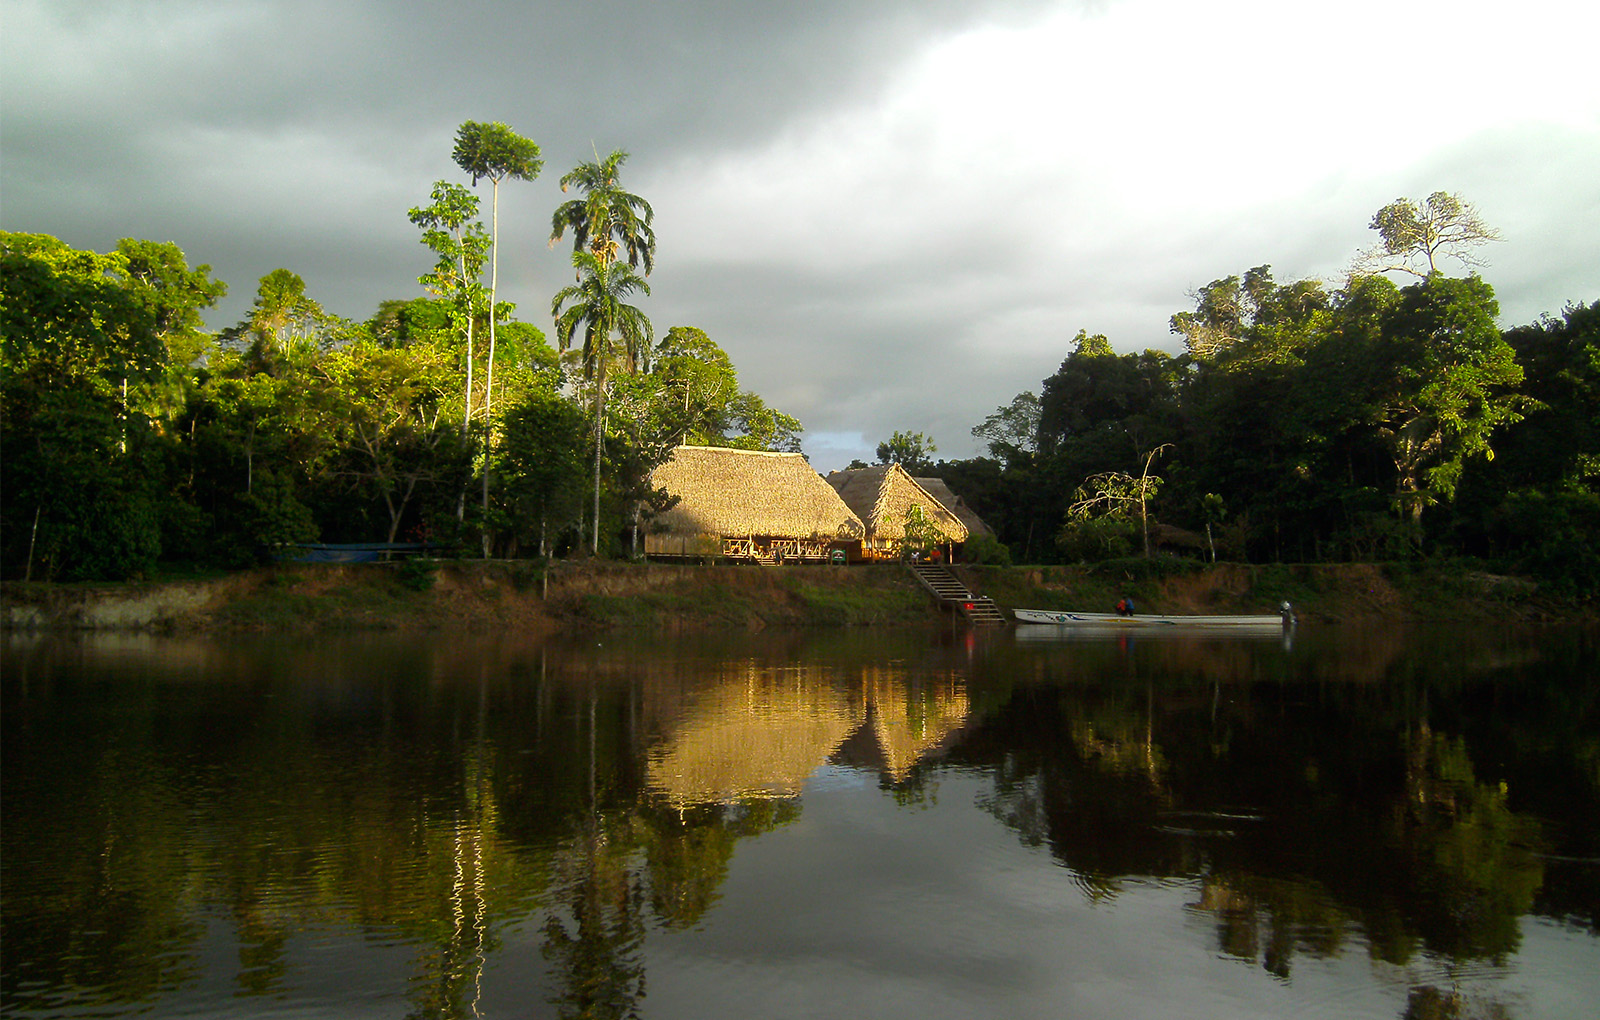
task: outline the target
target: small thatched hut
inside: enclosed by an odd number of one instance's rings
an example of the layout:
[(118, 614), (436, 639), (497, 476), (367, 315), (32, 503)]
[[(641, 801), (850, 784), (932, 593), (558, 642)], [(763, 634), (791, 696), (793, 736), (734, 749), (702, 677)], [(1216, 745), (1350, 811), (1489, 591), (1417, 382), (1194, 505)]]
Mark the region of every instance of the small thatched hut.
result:
[(981, 536), (994, 537), (994, 532), (964, 501), (961, 497), (955, 494), (941, 478), (916, 478), (917, 483), (962, 522), (968, 530), (968, 537)]
[(868, 527), (863, 553), (869, 557), (882, 558), (896, 556), (905, 537), (905, 526), (910, 508), (916, 506), (925, 519), (939, 529), (950, 543), (958, 544), (967, 541), (968, 527), (898, 464), (891, 464), (831, 472), (827, 480), (844, 502)]
[(653, 471), (650, 484), (680, 498), (674, 507), (656, 517), (645, 532), (646, 555), (680, 557), (726, 557), (762, 560), (827, 560), (836, 548), (853, 554), (867, 532), (863, 523), (800, 454), (760, 452), (722, 448), (679, 446), (668, 461)]

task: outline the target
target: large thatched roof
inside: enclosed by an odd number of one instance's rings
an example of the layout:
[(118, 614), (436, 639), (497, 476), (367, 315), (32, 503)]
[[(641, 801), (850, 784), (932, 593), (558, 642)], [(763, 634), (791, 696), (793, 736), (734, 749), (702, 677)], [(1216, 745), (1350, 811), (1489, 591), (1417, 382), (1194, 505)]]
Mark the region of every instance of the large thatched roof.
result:
[(914, 479), (898, 463), (832, 472), (826, 479), (851, 510), (866, 523), (872, 535), (878, 539), (899, 540), (904, 538), (904, 525), (908, 508), (912, 505), (919, 505), (924, 516), (938, 527), (952, 542), (964, 542), (969, 534), (967, 526)]
[(837, 493), (812, 469), (802, 454), (758, 452), (722, 448), (681, 446), (675, 449), (670, 460), (652, 472), (651, 484), (679, 497), (678, 505), (656, 517), (651, 529), (686, 535), (765, 536), (800, 539), (863, 538), (866, 532), (862, 520), (846, 506)]
[(993, 537), (994, 532), (964, 501), (961, 497), (955, 494), (941, 478), (916, 478), (917, 483), (962, 521), (968, 530), (970, 536), (986, 536)]

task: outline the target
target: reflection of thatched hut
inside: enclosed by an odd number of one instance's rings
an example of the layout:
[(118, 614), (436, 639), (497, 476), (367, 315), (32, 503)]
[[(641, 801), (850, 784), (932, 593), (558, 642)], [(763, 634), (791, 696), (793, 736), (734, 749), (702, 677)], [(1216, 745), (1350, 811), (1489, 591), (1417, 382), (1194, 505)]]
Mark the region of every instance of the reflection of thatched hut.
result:
[(759, 452), (720, 448), (679, 446), (668, 461), (653, 471), (650, 484), (680, 498), (676, 506), (654, 518), (645, 535), (646, 554), (666, 556), (724, 556), (758, 559), (826, 559), (833, 548), (852, 546), (865, 536), (865, 525), (799, 454)]
[(941, 478), (916, 478), (916, 482), (962, 522), (967, 528), (969, 537), (980, 536), (994, 537), (994, 532), (961, 497), (955, 494)]
[(904, 780), (918, 761), (941, 746), (966, 724), (970, 707), (964, 687), (950, 678), (927, 686), (909, 687), (904, 681), (890, 678), (869, 679), (867, 697), (872, 709), (867, 720), (881, 752), (882, 768), (895, 783)]
[(963, 680), (953, 674), (910, 682), (900, 668), (866, 669), (860, 679), (844, 687), (821, 668), (807, 667), (777, 671), (751, 665), (695, 692), (685, 717), (669, 726), (647, 756), (646, 777), (649, 789), (677, 809), (704, 804), (799, 797), (814, 770), (828, 763), (873, 770), (898, 783), (911, 774), (917, 762), (944, 747), (965, 725), (970, 707)]
[(905, 537), (905, 526), (910, 508), (916, 506), (925, 519), (940, 530), (951, 543), (963, 543), (968, 537), (968, 527), (914, 479), (898, 463), (832, 472), (827, 480), (844, 502), (868, 527), (864, 550), (868, 555), (881, 557), (895, 555)]
[(793, 676), (752, 675), (732, 679), (701, 695), (690, 718), (648, 757), (647, 774), (649, 785), (676, 807), (684, 808), (700, 804), (799, 796), (806, 780), (863, 720), (863, 708), (852, 704), (846, 693), (819, 677), (797, 684)]

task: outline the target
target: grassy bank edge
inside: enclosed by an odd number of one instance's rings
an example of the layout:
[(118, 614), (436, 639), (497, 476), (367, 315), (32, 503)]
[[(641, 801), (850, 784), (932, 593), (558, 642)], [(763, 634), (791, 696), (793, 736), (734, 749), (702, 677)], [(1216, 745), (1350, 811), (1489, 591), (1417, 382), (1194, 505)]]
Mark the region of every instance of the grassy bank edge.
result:
[[(0, 627), (13, 630), (92, 630), (182, 632), (292, 632), (417, 629), (552, 631), (634, 629), (652, 631), (901, 625), (936, 620), (940, 612), (906, 571), (899, 566), (803, 567), (708, 566), (584, 561), (425, 561), (366, 565), (279, 565), (220, 576), (108, 585), (7, 583), (0, 587)], [(1372, 618), (1566, 620), (1595, 618), (1592, 604), (1549, 598), (1528, 580), (1484, 573), (1462, 564), (1256, 565), (1124, 562), (1091, 566), (958, 567), (969, 585), (1007, 608), (1109, 610), (1122, 594), (1134, 598), (1142, 611), (1173, 613), (1260, 613), (1289, 600), (1307, 622), (1346, 622)]]

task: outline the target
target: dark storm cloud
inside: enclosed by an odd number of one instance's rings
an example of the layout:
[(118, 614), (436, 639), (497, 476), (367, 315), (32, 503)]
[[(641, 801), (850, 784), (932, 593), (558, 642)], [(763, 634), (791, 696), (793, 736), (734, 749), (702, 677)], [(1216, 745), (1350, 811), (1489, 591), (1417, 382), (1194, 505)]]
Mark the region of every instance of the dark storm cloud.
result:
[[(365, 319), (382, 299), (410, 296), (431, 260), (405, 216), (438, 179), (462, 180), (449, 152), (462, 120), (502, 120), (543, 146), (543, 176), (501, 188), (501, 289), (526, 319), (547, 327), (549, 296), (570, 278), (566, 252), (545, 246), (561, 173), (597, 152), (628, 149), (627, 183), (655, 204), (660, 250), (647, 310), (659, 327), (698, 324), (730, 352), (744, 385), (805, 422), (816, 467), (838, 467), (898, 429), (927, 432), (952, 457), (978, 451), (969, 428), (1056, 369), (1079, 328), (1107, 334), (1119, 350), (1177, 346), (1166, 325), (1196, 286), (1268, 262), (1282, 281), (1316, 275), (1337, 286), (1376, 208), (1397, 197), (1459, 190), (1507, 235), (1487, 256), (1507, 325), (1600, 296), (1600, 112), (1580, 71), (1536, 57), (1540, 39), (1581, 36), (1596, 16), (1535, 0), (1500, 18), (1437, 0), (1398, 4), (1351, 0), (1333, 20), (1311, 7), (1230, 0), (1203, 9), (1174, 0), (939, 0), (655, 3), (99, 2), (0, 0), (0, 227), (52, 233), (77, 246), (106, 250), (124, 235), (175, 241), (232, 287), (211, 324), (237, 321), (265, 272), (291, 267), (330, 311)], [(1420, 33), (1495, 74), (1457, 76), (1426, 110), (1396, 93), (1370, 38), (1377, 25), (1394, 38)]]
[(50, 231), (78, 244), (103, 247), (128, 234), (177, 239), (232, 283), (229, 315), (243, 310), (255, 278), (282, 263), (303, 274), (324, 302), (347, 315), (364, 315), (375, 297), (406, 287), (427, 262), (403, 216), (405, 207), (423, 201), (433, 178), (460, 176), (448, 159), (453, 129), (464, 119), (504, 120), (543, 144), (549, 179), (598, 149), (630, 148), (636, 169), (767, 137), (797, 117), (873, 88), (920, 40), (993, 17), (1017, 17), (1035, 4), (911, 0), (869, 5), (830, 0), (804, 4), (732, 2), (695, 4), (595, 3), (81, 3), (5, 4), (4, 226)]

